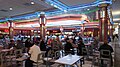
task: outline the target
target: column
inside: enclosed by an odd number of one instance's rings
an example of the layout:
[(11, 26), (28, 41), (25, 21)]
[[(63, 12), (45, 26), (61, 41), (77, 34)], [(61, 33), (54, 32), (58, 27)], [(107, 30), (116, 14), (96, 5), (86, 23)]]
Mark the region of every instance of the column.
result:
[(41, 12), (39, 20), (40, 26), (40, 37), (43, 39), (45, 39), (46, 32), (45, 29), (46, 20), (45, 15), (46, 14), (42, 13)]
[(99, 24), (99, 39), (101, 42), (103, 38), (102, 35), (102, 18), (100, 16), (100, 10), (98, 10), (98, 14)]
[(98, 7), (100, 7), (100, 37), (102, 37), (100, 40), (104, 42), (105, 41), (109, 39), (107, 39), (108, 37), (108, 17), (107, 8), (108, 4), (102, 4)]
[(13, 39), (14, 34), (12, 33), (14, 33), (13, 22), (10, 20), (8, 20), (9, 24), (9, 35), (10, 39)]

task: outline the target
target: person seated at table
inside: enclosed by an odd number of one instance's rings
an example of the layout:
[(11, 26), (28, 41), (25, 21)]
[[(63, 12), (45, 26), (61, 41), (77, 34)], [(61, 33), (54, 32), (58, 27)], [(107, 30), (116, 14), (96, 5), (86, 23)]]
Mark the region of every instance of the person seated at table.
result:
[(40, 50), (42, 51), (46, 51), (46, 47), (45, 43), (43, 39), (41, 39), (40, 42)]
[(15, 44), (14, 40), (10, 40), (10, 42), (8, 46), (8, 49), (12, 49), (16, 48), (15, 45)]
[(65, 55), (67, 55), (71, 53), (72, 54), (74, 54), (74, 49), (73, 51), (74, 48), (71, 43), (69, 38), (66, 38), (66, 43), (64, 47)]
[[(28, 53), (30, 56), (25, 62), (25, 67), (33, 67), (33, 63), (37, 62), (37, 58), (39, 53), (41, 53), (41, 51), (39, 47), (40, 46), (35, 45), (37, 44), (31, 43), (31, 46)], [(41, 60), (41, 62), (42, 62), (42, 61)]]
[[(103, 45), (102, 44), (98, 50), (98, 51), (102, 52), (100, 51), (102, 50), (106, 50), (110, 51), (110, 56), (107, 56), (101, 55), (101, 52), (100, 54), (101, 57), (106, 58), (110, 58), (111, 60), (111, 65), (113, 65), (112, 54), (111, 53), (113, 52), (113, 48), (109, 45), (108, 46), (108, 41), (105, 41)], [(103, 60), (101, 60), (101, 64), (103, 65)], [(107, 53), (106, 52), (106, 54), (107, 54)]]
[[(88, 54), (83, 52), (83, 48), (85, 48), (85, 46), (82, 39), (80, 39), (78, 43), (77, 51), (77, 55), (85, 55)], [(86, 51), (86, 50), (85, 49), (85, 51)]]
[(28, 52), (28, 51), (31, 46), (31, 40), (28, 38), (25, 42), (25, 47), (24, 52)]
[(59, 44), (59, 49), (62, 50), (63, 48), (62, 42), (60, 40), (58, 36), (57, 35), (56, 39), (58, 46)]
[(20, 41), (22, 40), (17, 40), (16, 45), (17, 50), (18, 49), (22, 49), (24, 47), (22, 42)]
[(25, 42), (25, 47), (28, 48), (31, 46), (29, 45), (31, 40), (28, 38)]
[(61, 50), (62, 48), (62, 44), (59, 40), (59, 38), (55, 37), (57, 38), (53, 38), (53, 41), (51, 43), (52, 50), (57, 51)]

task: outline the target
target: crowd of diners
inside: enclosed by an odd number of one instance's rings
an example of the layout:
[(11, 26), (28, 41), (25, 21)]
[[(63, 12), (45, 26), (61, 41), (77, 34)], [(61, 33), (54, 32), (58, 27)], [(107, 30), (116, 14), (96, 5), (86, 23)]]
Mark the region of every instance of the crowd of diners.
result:
[[(45, 55), (47, 58), (47, 53), (51, 50), (55, 51), (53, 52), (58, 51), (62, 51), (64, 55), (73, 54), (73, 55), (75, 54), (80, 55), (78, 56), (83, 55), (87, 55), (87, 53), (83, 53), (82, 48), (86, 48), (85, 45), (86, 41), (88, 44), (88, 42), (92, 42), (91, 45), (93, 46), (93, 50), (99, 50), (97, 51), (106, 50), (110, 50), (111, 54), (113, 52), (113, 48), (109, 45), (108, 46), (108, 41), (105, 41), (102, 46), (100, 46), (98, 45), (99, 41), (99, 38), (97, 37), (87, 36), (87, 38), (85, 38), (79, 34), (73, 35), (65, 35), (61, 34), (63, 35), (46, 35), (45, 39), (39, 38), (41, 37), (35, 37), (31, 39), (29, 38), (26, 39), (24, 43), (22, 40), (22, 38), (21, 40), (19, 35), (19, 38), (15, 38), (18, 40), (11, 39), (9, 43), (8, 41), (8, 45), (5, 45), (4, 48), (11, 49), (22, 49), (24, 53), (25, 52), (26, 52), (30, 55), (28, 59), (26, 59), (25, 66), (26, 67), (33, 67), (33, 63), (37, 61), (37, 57), (40, 52), (41, 54), (41, 51), (46, 51)], [(77, 52), (76, 54), (74, 48), (75, 49), (78, 49), (76, 50)], [(4, 39), (6, 39), (5, 37)], [(112, 57), (111, 58), (112, 60)], [(112, 62), (111, 63), (112, 65)]]

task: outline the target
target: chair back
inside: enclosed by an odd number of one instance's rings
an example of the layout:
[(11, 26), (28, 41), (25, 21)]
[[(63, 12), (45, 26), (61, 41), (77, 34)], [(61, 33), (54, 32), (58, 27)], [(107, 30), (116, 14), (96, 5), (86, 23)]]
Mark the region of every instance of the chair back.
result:
[(87, 55), (87, 50), (84, 46), (84, 48), (82, 48), (82, 55)]
[(47, 54), (47, 57), (51, 57), (50, 58), (54, 57), (54, 52), (55, 54), (54, 50), (49, 50)]
[(38, 62), (43, 60), (43, 53), (39, 53), (37, 58), (37, 62)]
[(21, 57), (22, 55), (22, 50), (20, 49), (16, 49), (15, 52), (15, 56), (17, 57)]
[(55, 57), (53, 58), (58, 59), (60, 56), (60, 51), (55, 51)]
[(33, 66), (36, 66), (39, 67), (37, 66), (43, 63), (43, 56), (42, 58), (43, 53), (39, 53), (37, 57), (37, 62), (33, 63)]

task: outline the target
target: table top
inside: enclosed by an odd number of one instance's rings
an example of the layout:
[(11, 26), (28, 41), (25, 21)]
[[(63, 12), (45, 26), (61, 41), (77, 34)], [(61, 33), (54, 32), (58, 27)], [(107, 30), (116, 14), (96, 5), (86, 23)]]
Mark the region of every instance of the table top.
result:
[(69, 65), (73, 65), (75, 63), (79, 60), (80, 60), (81, 56), (73, 55), (69, 55), (65, 56), (61, 58), (59, 58), (59, 59), (55, 61), (57, 63)]
[(2, 49), (1, 52), (5, 52), (12, 51), (10, 49)]

